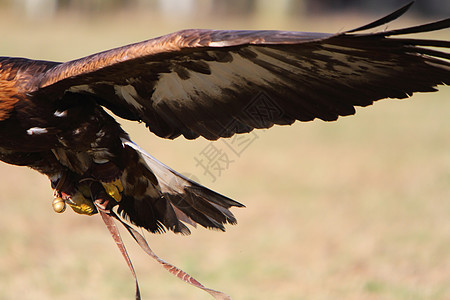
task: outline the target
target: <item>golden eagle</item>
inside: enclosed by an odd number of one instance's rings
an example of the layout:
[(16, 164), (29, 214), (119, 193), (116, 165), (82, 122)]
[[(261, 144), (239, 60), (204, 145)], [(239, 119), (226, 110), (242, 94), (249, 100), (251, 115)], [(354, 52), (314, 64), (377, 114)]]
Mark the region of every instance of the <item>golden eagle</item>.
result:
[[(285, 31), (262, 31), (184, 30), (156, 38), (106, 51), (64, 63), (0, 56), (0, 159), (6, 163), (30, 167), (49, 177), (55, 196), (54, 209), (60, 212), (68, 205), (76, 212), (89, 215), (116, 208), (119, 215), (133, 224), (154, 233), (170, 230), (177, 233), (190, 234), (187, 224), (223, 230), (226, 223), (235, 224), (236, 220), (229, 208), (244, 206), (185, 177), (161, 163), (136, 145), (105, 108), (122, 118), (145, 123), (151, 132), (163, 138), (172, 139), (182, 136), (188, 139), (202, 137), (211, 140), (249, 132), (256, 128), (268, 128), (274, 125), (289, 125), (297, 121), (309, 121), (318, 118), (329, 122), (355, 113), (355, 106), (367, 106), (380, 99), (409, 97), (415, 92), (434, 92), (439, 84), (450, 84), (450, 66), (449, 41), (411, 38), (404, 35), (450, 28), (450, 19), (402, 29), (368, 32), (399, 17), (409, 8), (410, 4), (383, 18), (355, 29), (335, 34)], [(263, 94), (271, 106), (263, 113), (254, 114), (251, 109), (256, 96)]]

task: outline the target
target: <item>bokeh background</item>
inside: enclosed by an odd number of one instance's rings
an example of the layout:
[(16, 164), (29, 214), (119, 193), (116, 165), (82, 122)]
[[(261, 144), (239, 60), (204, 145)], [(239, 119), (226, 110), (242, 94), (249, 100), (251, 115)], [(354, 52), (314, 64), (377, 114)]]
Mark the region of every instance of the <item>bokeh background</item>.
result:
[[(357, 114), (332, 123), (317, 121), (257, 131), (251, 144), (213, 180), (195, 161), (210, 141), (161, 140), (150, 133), (142, 126), (119, 120), (138, 144), (166, 164), (210, 187), (245, 204), (246, 209), (234, 209), (239, 225), (229, 227), (226, 233), (197, 229), (188, 238), (172, 234), (146, 235), (151, 246), (161, 257), (183, 269), (209, 287), (221, 290), (238, 299), (450, 299), (450, 88), (442, 87), (439, 93), (414, 95), (411, 99), (382, 101), (371, 107), (358, 109)], [(365, 24), (394, 10), (408, 1), (319, 1), (221, 0), (135, 1), (3, 0), (0, 4), (0, 55), (63, 61), (186, 28), (243, 29), (272, 29), (337, 32)], [(0, 171), (0, 299), (132, 299), (134, 291), (132, 276), (99, 216), (88, 217), (77, 215), (70, 210), (58, 216), (51, 209), (52, 193), (47, 178), (28, 169), (2, 164)], [(124, 232), (123, 236), (138, 274), (144, 299), (210, 299), (209, 295), (179, 281), (146, 256)], [(417, 24), (450, 16), (450, 1), (418, 0), (409, 14), (388, 28)], [(449, 40), (450, 34), (447, 30), (422, 36)], [(217, 141), (213, 146), (226, 151), (225, 141)]]

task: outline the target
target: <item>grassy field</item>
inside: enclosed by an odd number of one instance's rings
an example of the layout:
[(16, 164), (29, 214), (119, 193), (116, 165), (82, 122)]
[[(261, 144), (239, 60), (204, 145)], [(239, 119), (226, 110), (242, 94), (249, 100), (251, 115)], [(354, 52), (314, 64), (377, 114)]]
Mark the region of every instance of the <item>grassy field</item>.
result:
[[(239, 222), (238, 226), (229, 226), (226, 233), (197, 229), (190, 237), (146, 234), (149, 244), (161, 257), (183, 269), (209, 287), (221, 290), (238, 299), (450, 299), (450, 88), (445, 87), (438, 93), (416, 96), (406, 101), (383, 101), (334, 123), (318, 121), (256, 132), (258, 138), (213, 182), (193, 160), (208, 145), (207, 141), (161, 140), (151, 134), (142, 126), (121, 121), (137, 143), (162, 161), (180, 172), (195, 175), (201, 183), (245, 204), (247, 208), (234, 210)], [(134, 283), (125, 263), (98, 215), (91, 217), (76, 215), (70, 210), (61, 215), (54, 214), (51, 207), (52, 195), (48, 180), (43, 176), (27, 169), (2, 164), (0, 170), (0, 299), (133, 299)], [(56, 60), (67, 60), (116, 46), (145, 39), (187, 27), (289, 29), (336, 32), (371, 20), (367, 17), (348, 16), (295, 20), (226, 19), (189, 18), (172, 21), (153, 15), (125, 12), (116, 15), (93, 18), (66, 15), (50, 20), (23, 20), (4, 11), (0, 13), (0, 25), (4, 28), (0, 44), (0, 55)], [(183, 283), (166, 272), (145, 255), (124, 232), (124, 238), (138, 274), (144, 299), (211, 299), (207, 294)], [(447, 30), (439, 36), (449, 39)], [(214, 144), (223, 148), (223, 141)]]

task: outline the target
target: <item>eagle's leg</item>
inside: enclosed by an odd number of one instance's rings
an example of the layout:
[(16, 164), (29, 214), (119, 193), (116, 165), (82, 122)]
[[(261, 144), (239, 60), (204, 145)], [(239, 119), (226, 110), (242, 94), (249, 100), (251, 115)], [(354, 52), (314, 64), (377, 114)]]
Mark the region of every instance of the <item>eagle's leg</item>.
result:
[(97, 213), (95, 206), (90, 198), (86, 198), (84, 194), (78, 191), (73, 195), (68, 195), (62, 192), (62, 193), (55, 190), (55, 197), (52, 204), (53, 208), (55, 212), (60, 213), (64, 212), (65, 208), (65, 204), (67, 204), (71, 207), (73, 211), (79, 214), (93, 215)]
[(54, 186), (54, 200), (52, 204), (54, 211), (60, 213), (65, 210), (65, 204), (68, 204), (72, 208), (74, 212), (81, 214), (92, 215), (97, 213), (97, 210), (91, 199), (90, 186), (89, 180), (79, 180), (76, 175), (69, 171), (64, 171), (56, 182), (52, 181), (52, 186)]
[(56, 182), (52, 182), (54, 189), (54, 200), (52, 204), (54, 210), (58, 213), (64, 212), (66, 204), (70, 206), (76, 213), (90, 215), (96, 214), (97, 210), (92, 199), (96, 199), (98, 194), (102, 194), (102, 198), (110, 198), (111, 202), (117, 204), (121, 201), (122, 198), (123, 186), (120, 178), (114, 180), (110, 182), (106, 182), (89, 178), (84, 178), (78, 179), (76, 175), (69, 171), (64, 171)]
[(123, 186), (120, 178), (117, 178), (117, 179), (111, 182), (101, 182), (102, 185), (107, 194), (111, 197), (117, 202), (120, 202), (122, 199)]
[(90, 215), (98, 212), (94, 204), (95, 196), (89, 187), (95, 183), (103, 190), (116, 202), (121, 202), (124, 189), (121, 179), (124, 166), (122, 160), (123, 147), (120, 137), (125, 134), (118, 123), (110, 116), (92, 99), (83, 95), (68, 93), (62, 99), (58, 110), (66, 112), (64, 117), (58, 119), (61, 123), (59, 128), (63, 128), (58, 134), (58, 146), (50, 150), (60, 165), (65, 169), (52, 179), (52, 186), (56, 191), (56, 198), (60, 197), (77, 213)]

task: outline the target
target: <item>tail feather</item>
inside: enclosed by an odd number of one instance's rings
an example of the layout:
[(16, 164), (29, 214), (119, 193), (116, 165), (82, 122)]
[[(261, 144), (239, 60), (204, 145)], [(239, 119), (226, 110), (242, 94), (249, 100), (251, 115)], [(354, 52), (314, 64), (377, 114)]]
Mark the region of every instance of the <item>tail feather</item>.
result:
[[(128, 162), (122, 180), (125, 184), (123, 200), (119, 203), (118, 212), (132, 223), (153, 232), (163, 232), (167, 229), (178, 233), (189, 234), (190, 231), (185, 224), (195, 225), (199, 224), (205, 228), (225, 230), (224, 224), (236, 224), (236, 218), (228, 209), (233, 206), (243, 207), (243, 205), (231, 199), (217, 193), (183, 176), (160, 162), (129, 140), (121, 139), (125, 147)], [(153, 176), (148, 175), (149, 171)]]

